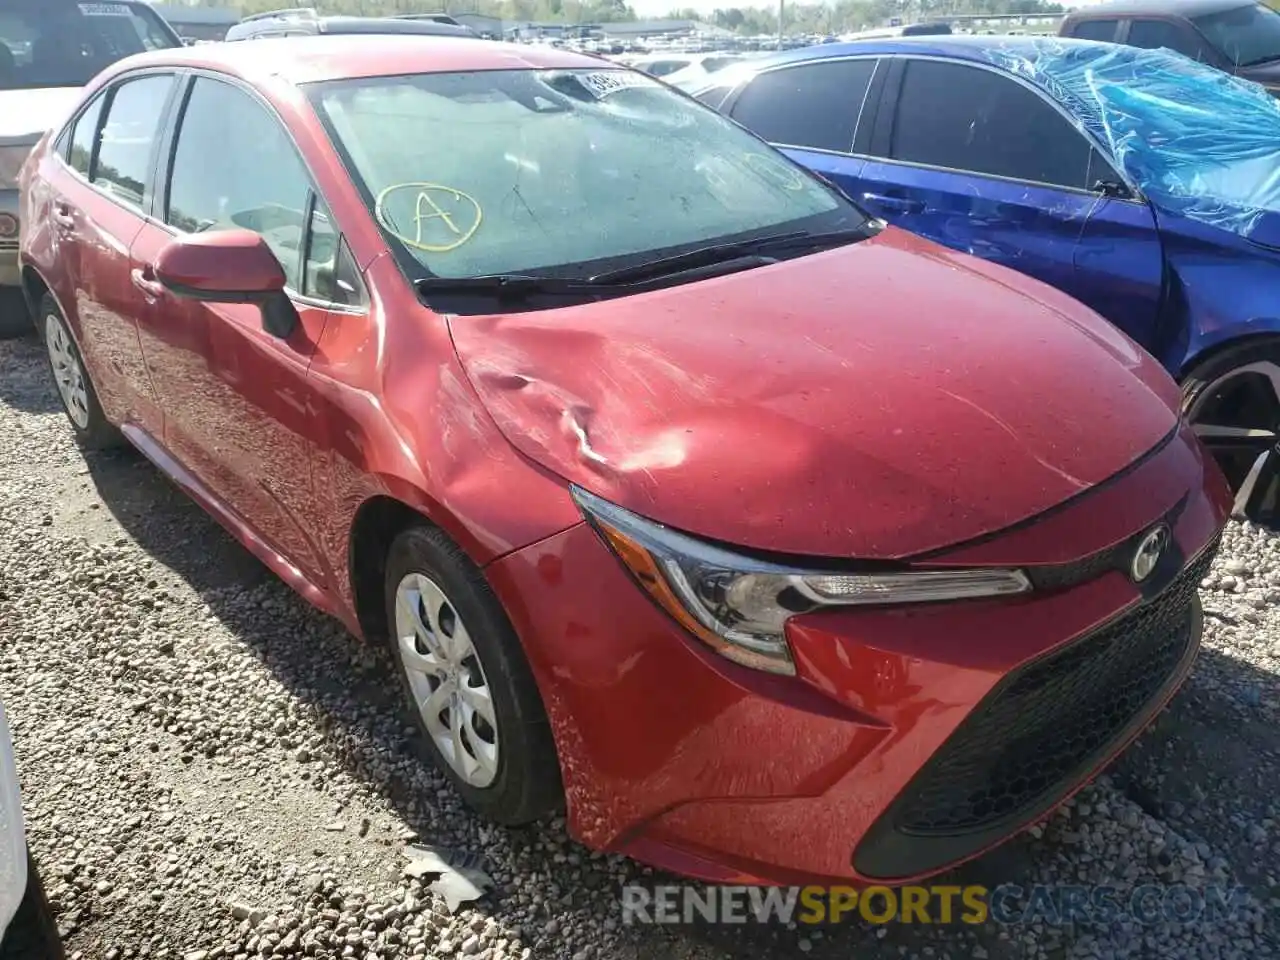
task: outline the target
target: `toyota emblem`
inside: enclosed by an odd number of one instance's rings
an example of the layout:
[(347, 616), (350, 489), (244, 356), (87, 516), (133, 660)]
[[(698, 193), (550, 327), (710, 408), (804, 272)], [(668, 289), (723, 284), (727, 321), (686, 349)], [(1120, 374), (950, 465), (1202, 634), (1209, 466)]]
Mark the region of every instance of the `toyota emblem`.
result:
[(1170, 532), (1168, 527), (1162, 524), (1145, 535), (1137, 547), (1130, 566), (1130, 577), (1136, 583), (1140, 583), (1149, 578), (1156, 569), (1170, 541)]

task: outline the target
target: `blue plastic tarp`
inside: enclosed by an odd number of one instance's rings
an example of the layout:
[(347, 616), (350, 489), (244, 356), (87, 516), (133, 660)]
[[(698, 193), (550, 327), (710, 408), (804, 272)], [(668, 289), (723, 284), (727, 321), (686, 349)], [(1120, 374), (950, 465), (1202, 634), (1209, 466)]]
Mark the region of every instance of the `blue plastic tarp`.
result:
[(1268, 213), (1280, 213), (1280, 101), (1259, 85), (1229, 75), (1172, 52), (1058, 39), (1020, 40), (990, 47), (986, 54), (993, 63), (1038, 85), (1063, 106), (1109, 150), (1121, 169), (1158, 208), (1248, 237)]

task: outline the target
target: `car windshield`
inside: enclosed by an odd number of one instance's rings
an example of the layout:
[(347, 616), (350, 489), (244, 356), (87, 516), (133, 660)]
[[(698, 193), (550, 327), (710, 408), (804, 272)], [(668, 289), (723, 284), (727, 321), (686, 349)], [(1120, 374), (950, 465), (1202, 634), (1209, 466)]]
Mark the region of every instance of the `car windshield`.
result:
[(0, 90), (30, 88), (83, 86), (99, 72), (120, 59), (139, 52), (181, 46), (180, 41), (159, 16), (145, 4), (114, 2), (71, 2), (67, 0), (0, 0)]
[(1238, 66), (1250, 66), (1280, 59), (1280, 13), (1259, 3), (1194, 18), (1194, 22), (1207, 39), (1231, 61)]
[(1158, 208), (1250, 237), (1270, 214), (1280, 213), (1280, 165), (1276, 144), (1280, 142), (1280, 102), (1260, 86), (1171, 52), (1070, 40), (1049, 39), (998, 44), (987, 51), (988, 57), (1009, 71), (1032, 79), (1058, 100), (1107, 148), (1117, 164)]
[(857, 229), (868, 219), (860, 209), (732, 122), (642, 74), (624, 70), (591, 68), (575, 70), (504, 70), (431, 74), (317, 84), (312, 93), (314, 102), (383, 231), (416, 275), (457, 278), (540, 271), (546, 276), (582, 277), (598, 270), (621, 268), (684, 248), (792, 231)]

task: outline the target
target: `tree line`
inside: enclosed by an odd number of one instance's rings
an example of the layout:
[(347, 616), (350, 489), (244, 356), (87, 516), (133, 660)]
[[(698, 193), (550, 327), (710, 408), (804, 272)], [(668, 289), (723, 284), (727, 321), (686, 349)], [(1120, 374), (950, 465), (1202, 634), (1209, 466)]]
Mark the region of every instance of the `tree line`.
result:
[[(314, 6), (320, 13), (371, 16), (440, 12), (481, 14), (511, 21), (532, 21), (598, 23), (637, 20), (636, 14), (626, 0), (199, 0), (198, 6), (233, 8), (245, 15), (293, 5)], [(904, 21), (927, 20), (954, 14), (1031, 14), (1062, 13), (1063, 6), (1044, 0), (836, 0), (832, 3), (789, 2), (785, 2), (783, 27), (786, 32), (836, 34), (884, 24), (892, 17), (902, 17)], [(703, 20), (745, 35), (772, 34), (778, 30), (777, 6), (766, 0), (764, 8), (726, 6), (709, 15), (673, 6), (680, 0), (673, 0), (670, 19)]]

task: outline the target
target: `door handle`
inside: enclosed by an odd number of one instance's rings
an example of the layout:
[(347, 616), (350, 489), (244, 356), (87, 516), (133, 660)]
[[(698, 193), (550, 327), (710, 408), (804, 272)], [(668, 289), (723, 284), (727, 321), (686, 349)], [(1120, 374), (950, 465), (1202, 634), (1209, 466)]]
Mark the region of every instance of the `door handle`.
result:
[(70, 229), (74, 227), (75, 221), (69, 205), (64, 203), (59, 203), (54, 206), (52, 217), (54, 221), (57, 225), (66, 229)]
[(154, 272), (150, 266), (136, 268), (131, 271), (131, 278), (134, 286), (150, 299), (157, 299), (164, 294), (164, 287), (155, 277)]
[(926, 206), (923, 201), (906, 198), (870, 193), (864, 193), (861, 198), (870, 204), (887, 212), (899, 214), (912, 214), (924, 212)]

